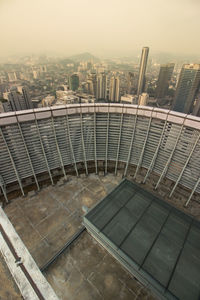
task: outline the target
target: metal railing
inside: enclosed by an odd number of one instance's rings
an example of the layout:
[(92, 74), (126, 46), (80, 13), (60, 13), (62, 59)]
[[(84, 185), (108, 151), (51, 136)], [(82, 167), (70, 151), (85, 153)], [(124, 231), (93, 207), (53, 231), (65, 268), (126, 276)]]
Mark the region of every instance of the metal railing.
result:
[(80, 161), (84, 166), (86, 174), (88, 173), (88, 161), (95, 161), (95, 171), (98, 172), (98, 161), (105, 161), (105, 174), (108, 167), (108, 161), (115, 161), (115, 174), (118, 168), (118, 162), (125, 163), (124, 175), (126, 175), (130, 165), (136, 165), (135, 177), (141, 167), (148, 169), (143, 182), (154, 172), (160, 176), (156, 185), (156, 189), (165, 176), (174, 182), (170, 195), (171, 197), (179, 183), (192, 191), (186, 204), (187, 206), (194, 192), (200, 192), (200, 118), (171, 111), (155, 108), (131, 105), (113, 104), (100, 104), (69, 105), (0, 114), (0, 172), (1, 182), (0, 187), (5, 197), (6, 193), (6, 186), (17, 181), (23, 194), (23, 180), (29, 177), (33, 177), (39, 190), (37, 176), (47, 171), (53, 184), (52, 170), (60, 167), (65, 177), (66, 173), (65, 168), (69, 165), (73, 165), (77, 175), (79, 174), (77, 165)]

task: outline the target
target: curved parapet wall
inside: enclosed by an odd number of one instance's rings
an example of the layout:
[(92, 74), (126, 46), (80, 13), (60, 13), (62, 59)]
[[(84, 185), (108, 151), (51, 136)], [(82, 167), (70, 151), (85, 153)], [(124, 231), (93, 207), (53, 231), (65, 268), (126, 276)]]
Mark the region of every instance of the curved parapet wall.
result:
[(23, 180), (31, 176), (39, 188), (37, 176), (47, 171), (53, 184), (52, 169), (61, 168), (65, 177), (67, 166), (72, 165), (77, 175), (79, 171), (77, 164), (81, 162), (84, 163), (85, 172), (88, 173), (88, 163), (93, 161), (98, 173), (98, 161), (104, 161), (105, 174), (107, 172), (108, 162), (113, 161), (116, 173), (119, 161), (124, 163), (124, 176), (126, 176), (129, 165), (136, 165), (135, 178), (141, 166), (146, 169), (145, 181), (152, 172), (158, 173), (159, 177), (156, 189), (165, 176), (174, 182), (171, 196), (179, 183), (192, 191), (186, 204), (188, 204), (194, 192), (200, 192), (200, 118), (171, 111), (155, 108), (131, 105), (113, 104), (102, 104), (95, 104), (69, 105), (0, 114), (0, 186), (5, 197), (7, 200), (6, 189), (8, 185), (17, 181), (23, 194)]

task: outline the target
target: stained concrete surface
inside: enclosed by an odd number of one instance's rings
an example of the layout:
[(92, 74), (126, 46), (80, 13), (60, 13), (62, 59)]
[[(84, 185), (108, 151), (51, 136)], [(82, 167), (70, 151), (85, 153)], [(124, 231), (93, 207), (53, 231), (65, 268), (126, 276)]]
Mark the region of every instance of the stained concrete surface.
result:
[(21, 294), (10, 272), (1, 254), (0, 255), (0, 300), (17, 300), (22, 299)]
[(50, 266), (46, 273), (46, 277), (58, 295), (62, 299), (69, 299), (76, 300), (80, 299), (84, 300), (103, 299), (107, 300), (114, 299), (124, 299), (128, 300), (137, 299), (154, 299), (153, 295), (143, 286), (128, 273), (124, 270), (120, 264), (85, 231), (78, 240), (71, 246), (70, 250), (65, 252), (63, 255), (59, 257), (55, 263)]
[(94, 175), (89, 175), (91, 176), (78, 178), (71, 176), (65, 184), (61, 185), (49, 186), (43, 189), (34, 196), (21, 197), (13, 200), (10, 204), (5, 207), (5, 211), (18, 233), (40, 267), (48, 261), (69, 239), (78, 229), (81, 225), (83, 212), (82, 207), (85, 206), (90, 207), (100, 200), (120, 182), (121, 178), (110, 175), (101, 178)]
[[(39, 267), (42, 267), (54, 254), (60, 250), (63, 246), (82, 225), (83, 206), (91, 207), (108, 194), (121, 180), (121, 176), (115, 176), (111, 174), (104, 176), (99, 176), (92, 174), (87, 177), (83, 176), (78, 178), (69, 175), (67, 182), (60, 181), (57, 185), (44, 188), (33, 197), (33, 194), (15, 199), (11, 203), (5, 207), (5, 211), (19, 235), (35, 260)], [(150, 292), (128, 274), (117, 261), (116, 261), (98, 244), (85, 232), (72, 247), (63, 254), (46, 272), (46, 277), (55, 290), (58, 296), (62, 299), (145, 299), (154, 299)]]

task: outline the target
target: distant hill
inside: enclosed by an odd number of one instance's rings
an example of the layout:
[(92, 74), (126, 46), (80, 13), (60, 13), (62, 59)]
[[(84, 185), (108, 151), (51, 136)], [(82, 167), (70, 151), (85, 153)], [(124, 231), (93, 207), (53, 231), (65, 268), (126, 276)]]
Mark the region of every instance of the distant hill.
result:
[(100, 61), (99, 58), (98, 58), (87, 52), (83, 53), (75, 55), (68, 57), (68, 59), (73, 60), (75, 62), (85, 61), (89, 61), (93, 60), (93, 62), (98, 62)]
[(71, 64), (75, 62), (71, 59), (67, 58), (63, 59), (61, 59), (60, 62), (62, 64)]

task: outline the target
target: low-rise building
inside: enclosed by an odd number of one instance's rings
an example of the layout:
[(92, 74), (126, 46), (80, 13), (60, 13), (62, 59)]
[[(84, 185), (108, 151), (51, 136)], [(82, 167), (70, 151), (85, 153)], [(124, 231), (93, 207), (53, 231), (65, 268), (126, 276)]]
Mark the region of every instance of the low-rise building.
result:
[(53, 105), (55, 100), (55, 96), (48, 95), (47, 97), (46, 95), (46, 97), (42, 99), (42, 105), (43, 107), (52, 106)]
[(139, 96), (138, 103), (139, 105), (143, 105), (144, 106), (148, 104), (149, 96), (147, 93), (143, 93)]
[(121, 96), (121, 103), (129, 104), (133, 104), (134, 100), (134, 96), (129, 94), (125, 94), (127, 95)]

